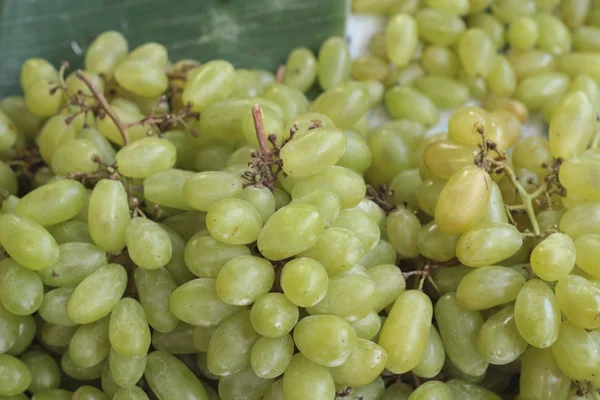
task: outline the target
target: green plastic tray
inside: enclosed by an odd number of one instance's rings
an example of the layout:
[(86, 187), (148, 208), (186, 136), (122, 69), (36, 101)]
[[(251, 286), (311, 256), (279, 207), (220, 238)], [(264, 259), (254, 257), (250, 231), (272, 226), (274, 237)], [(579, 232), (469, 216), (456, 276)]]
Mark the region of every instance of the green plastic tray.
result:
[(347, 9), (346, 0), (0, 0), (0, 96), (20, 93), (18, 77), (20, 66), (26, 58), (43, 57), (56, 64), (65, 59), (75, 67), (82, 66), (84, 52), (96, 35), (107, 30), (118, 30), (128, 37), (131, 49), (147, 41), (160, 42), (168, 47), (171, 59), (193, 58), (202, 61), (223, 57), (238, 66), (275, 70), (285, 59), (290, 50), (301, 45), (316, 50), (324, 39), (332, 35), (344, 35)]

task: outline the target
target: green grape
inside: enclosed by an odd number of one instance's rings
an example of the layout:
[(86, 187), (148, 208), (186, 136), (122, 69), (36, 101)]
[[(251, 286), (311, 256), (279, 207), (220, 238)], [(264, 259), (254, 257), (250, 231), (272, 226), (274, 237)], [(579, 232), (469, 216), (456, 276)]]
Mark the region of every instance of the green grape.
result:
[(571, 379), (584, 381), (594, 379), (597, 372), (597, 366), (600, 359), (600, 344), (596, 342), (590, 333), (568, 321), (561, 322), (560, 332), (558, 338), (551, 347), (553, 357), (560, 370)]
[(540, 72), (528, 76), (519, 81), (515, 95), (517, 99), (521, 100), (529, 109), (535, 110), (540, 109), (552, 99), (561, 97), (567, 92), (569, 83), (568, 76), (558, 72)]
[(436, 381), (429, 381), (416, 388), (414, 392), (410, 395), (409, 400), (450, 400), (454, 399), (453, 393), (448, 385), (442, 382)]
[(450, 389), (455, 399), (472, 400), (501, 400), (501, 397), (490, 391), (485, 389), (477, 384), (471, 383), (461, 379), (452, 379), (446, 382), (447, 385)]
[(318, 262), (309, 258), (297, 258), (286, 263), (282, 270), (280, 280), (280, 284), (285, 295), (293, 304), (302, 307), (309, 307), (314, 306), (323, 300), (328, 292), (329, 280), (326, 269)]
[[(319, 215), (318, 208), (310, 204), (294, 203), (283, 207), (274, 213), (272, 217), (266, 222), (258, 237), (258, 247), (262, 255), (271, 260), (280, 260), (300, 253), (308, 249), (316, 244), (319, 237), (324, 230), (323, 218)], [(318, 175), (312, 179), (319, 177)]]
[(0, 242), (10, 257), (17, 263), (26, 268), (37, 271), (47, 268), (55, 264), (59, 257), (59, 248), (53, 237), (40, 225), (30, 219), (10, 213), (0, 216)]
[(536, 6), (533, 0), (527, 0), (523, 1), (519, 0), (499, 0), (492, 3), (492, 13), (503, 22), (509, 24), (519, 17), (531, 15), (535, 12)]
[(36, 324), (33, 316), (18, 316), (10, 314), (7, 310), (0, 306), (0, 323), (2, 327), (0, 330), (0, 353), (6, 353), (13, 356), (19, 356), (27, 350), (32, 342), (36, 333)]
[(426, 348), (420, 361), (412, 370), (415, 375), (424, 378), (432, 378), (439, 374), (442, 369), (446, 357), (444, 347), (440, 336), (435, 326), (431, 325)]
[[(142, 113), (123, 106), (112, 106), (113, 110), (116, 115), (123, 125), (131, 124), (133, 126), (127, 127), (127, 133), (130, 143), (147, 137), (148, 130), (147, 126), (137, 123), (145, 117)], [(110, 141), (120, 146), (124, 145), (122, 133), (117, 125), (115, 124), (113, 119), (105, 115), (106, 116), (96, 118), (97, 129)]]
[(54, 80), (58, 78), (58, 72), (52, 64), (46, 60), (41, 58), (30, 58), (25, 60), (20, 71), (20, 84), (23, 91), (27, 90), (33, 82), (42, 79), (49, 79)]
[(580, 236), (587, 234), (600, 234), (598, 222), (600, 221), (600, 205), (595, 203), (589, 203), (585, 204), (577, 205), (567, 210), (560, 220), (559, 227), (560, 231), (568, 235), (571, 239), (575, 240)]
[(512, 52), (507, 55), (508, 60), (512, 65), (518, 79), (520, 80), (531, 75), (554, 71), (555, 67), (555, 60), (552, 54), (536, 49), (523, 52)]
[[(324, 188), (336, 194), (340, 201), (340, 205), (342, 209), (355, 207), (363, 199), (366, 192), (366, 186), (361, 176), (346, 168), (338, 166), (334, 166), (323, 173), (302, 179), (294, 187), (292, 193), (292, 198), (297, 198), (302, 195), (317, 189), (324, 190)], [(304, 208), (306, 205), (297, 205), (293, 204), (289, 207), (300, 207)], [(272, 218), (265, 224), (269, 225)]]
[(501, 190), (496, 182), (491, 182), (492, 188), (487, 210), (478, 222), (478, 224), (487, 223), (491, 223), (504, 224), (508, 223), (508, 218)]
[(184, 104), (192, 103), (192, 110), (200, 112), (204, 111), (209, 105), (225, 99), (235, 90), (236, 82), (236, 77), (234, 68), (229, 62), (222, 60), (213, 60), (193, 70), (190, 74), (183, 90), (182, 99)]
[(284, 397), (286, 400), (319, 399), (331, 399), (335, 397), (335, 387), (334, 382), (329, 372), (326, 368), (311, 361), (303, 355), (299, 353), (294, 356), (284, 374), (283, 381), (283, 387)]
[(385, 384), (381, 376), (379, 376), (374, 380), (370, 383), (366, 385), (358, 387), (354, 386), (354, 387), (341, 387), (338, 385), (337, 387), (343, 390), (347, 390), (349, 388), (350, 394), (347, 396), (340, 397), (340, 393), (336, 393), (335, 400), (340, 400), (346, 398), (350, 400), (375, 400), (380, 399), (383, 395), (385, 391)]
[(275, 378), (283, 374), (287, 368), (292, 358), (294, 350), (294, 343), (292, 337), (287, 334), (276, 338), (262, 337), (253, 345), (251, 352), (251, 367), (256, 375), (263, 379), (270, 379)]
[(341, 130), (330, 128), (318, 128), (296, 134), (291, 141), (282, 148), (280, 156), (283, 163), (283, 170), (289, 175), (293, 177), (306, 177), (324, 172), (340, 160), (346, 149), (346, 138)]
[[(280, 380), (275, 380), (267, 390), (262, 400), (283, 400), (284, 398), (283, 385), (283, 379), (278, 379)], [(215, 399), (213, 400), (217, 400), (219, 399)]]
[(232, 375), (226, 376), (220, 379), (218, 385), (219, 398), (223, 400), (233, 400), (241, 398), (254, 399), (262, 399), (262, 397), (267, 391), (272, 383), (272, 380), (268, 379), (264, 379), (256, 375), (251, 367), (248, 367)]
[(421, 228), (418, 238), (418, 244), (419, 250), (426, 258), (439, 262), (443, 262), (448, 261), (456, 257), (456, 245), (460, 236), (441, 231), (434, 221), (433, 221)]
[(481, 100), (485, 98), (488, 93), (488, 89), (484, 78), (470, 75), (462, 67), (459, 72), (459, 80), (467, 85), (469, 89), (470, 93), (473, 98)]
[[(572, 36), (573, 48), (578, 51), (582, 51), (595, 52), (599, 50), (598, 39), (600, 36), (600, 29), (596, 26), (582, 25), (584, 26), (579, 26), (573, 29)], [(14, 119), (11, 115), (11, 119), (15, 120)]]
[(183, 187), (184, 196), (189, 205), (195, 209), (206, 212), (215, 204), (221, 200), (227, 199), (232, 197), (236, 197), (242, 192), (242, 179), (230, 173), (215, 171), (201, 172), (187, 179)]
[(595, 149), (589, 149), (578, 157), (572, 158), (563, 163), (559, 172), (559, 176), (570, 196), (576, 196), (595, 201), (600, 200), (600, 195), (597, 191), (595, 182), (596, 178), (598, 161)]
[(136, 265), (145, 269), (156, 269), (166, 266), (172, 255), (172, 248), (168, 233), (156, 223), (148, 219), (141, 217), (137, 217), (130, 220), (127, 226), (125, 237), (129, 256)]
[[(478, 151), (469, 145), (456, 143), (450, 140), (439, 140), (433, 142), (426, 147), (423, 156), (423, 161), (429, 172), (437, 178), (444, 179), (449, 179), (457, 172), (461, 170), (465, 167), (473, 165), (473, 161)], [(471, 130), (475, 130), (472, 126)]]
[[(83, 103), (88, 106), (93, 106), (95, 101), (92, 92), (84, 81), (77, 76), (77, 72), (73, 72), (66, 78), (65, 82), (67, 90), (78, 95), (87, 96), (88, 98), (83, 100)], [(86, 71), (80, 71), (82, 76), (86, 77), (97, 90), (100, 94), (105, 92), (105, 87), (104, 80), (97, 74)], [(82, 115), (78, 118), (86, 119), (89, 117)]]
[(51, 390), (46, 390), (36, 393), (32, 398), (32, 400), (68, 400), (72, 399), (73, 392), (62, 389), (49, 389)]
[(128, 44), (126, 39), (121, 33), (114, 31), (105, 31), (96, 37), (86, 52), (85, 61), (85, 69), (91, 72), (105, 75), (111, 77), (117, 65), (127, 57), (128, 49)]
[(345, 152), (341, 158), (337, 161), (337, 165), (350, 169), (360, 174), (361, 174), (371, 165), (372, 159), (371, 152), (363, 135), (347, 129), (344, 133), (346, 140), (346, 147)]
[(250, 251), (247, 246), (227, 244), (219, 241), (212, 237), (201, 232), (189, 239), (185, 249), (185, 263), (191, 272), (195, 275), (202, 278), (216, 278), (223, 266), (230, 260), (239, 256), (250, 255)]
[(85, 139), (71, 139), (58, 146), (54, 152), (50, 163), (53, 171), (58, 175), (63, 175), (67, 176), (72, 173), (93, 173), (98, 169), (98, 165), (94, 160), (98, 157), (100, 153), (97, 147), (91, 140)]
[(242, 370), (250, 365), (251, 355), (251, 350), (254, 345), (260, 336), (252, 327), (250, 317), (250, 311), (244, 310), (233, 315), (226, 320), (219, 326), (210, 339), (207, 354), (208, 369), (212, 373), (219, 376), (224, 376), (233, 374)]
[(405, 208), (398, 208), (390, 213), (387, 218), (386, 226), (386, 230), (389, 241), (392, 245), (400, 257), (404, 259), (413, 258), (419, 255), (418, 239), (421, 225), (417, 217), (409, 210)]
[(40, 308), (44, 297), (44, 291), (43, 284), (39, 276), (33, 271), (23, 267), (11, 259), (7, 258), (0, 262), (0, 302), (6, 310), (15, 315), (31, 315)]
[(127, 273), (123, 267), (117, 264), (108, 264), (95, 271), (81, 281), (72, 293), (68, 303), (68, 312), (69, 316), (75, 323), (82, 324), (90, 323), (98, 320), (109, 314), (122, 296), (125, 290), (127, 283)]
[(130, 52), (127, 57), (127, 60), (148, 61), (159, 65), (164, 68), (168, 65), (168, 58), (167, 49), (161, 44), (154, 42), (149, 42), (139, 46)]
[(390, 7), (391, 3), (391, 0), (353, 0), (352, 3), (352, 11), (357, 14), (380, 14), (385, 15)]
[(410, 149), (408, 140), (404, 138), (400, 130), (393, 126), (385, 125), (371, 131), (367, 137), (367, 143), (370, 149), (372, 156), (372, 163), (370, 167), (367, 171), (367, 178), (371, 181), (376, 178), (376, 182), (369, 182), (373, 183), (387, 184), (400, 172), (410, 168)]
[(515, 145), (512, 159), (514, 164), (517, 169), (525, 168), (539, 175), (543, 175), (547, 173), (547, 169), (543, 167), (543, 164), (550, 165), (552, 157), (548, 140), (546, 138), (535, 136), (531, 136), (520, 140)]
[(141, 268), (136, 268), (134, 274), (136, 287), (140, 303), (144, 310), (148, 320), (148, 324), (156, 331), (161, 332), (170, 332), (177, 326), (178, 320), (171, 312), (169, 308), (169, 299), (172, 293), (177, 287), (177, 283), (165, 269), (149, 270)]
[(365, 86), (359, 82), (347, 82), (329, 89), (320, 95), (312, 104), (311, 110), (325, 115), (330, 118), (337, 128), (342, 129), (350, 128), (354, 125), (365, 115), (368, 110), (368, 97)]
[(471, 310), (483, 310), (515, 300), (521, 288), (525, 282), (525, 278), (518, 272), (510, 268), (499, 266), (487, 266), (475, 269), (466, 275), (461, 281), (457, 289), (456, 298), (461, 306)]
[(25, 391), (29, 387), (32, 382), (32, 376), (26, 364), (17, 358), (6, 354), (0, 354), (0, 368), (3, 372), (0, 378), (0, 396), (15, 396)]
[(78, 242), (69, 242), (58, 245), (59, 253), (58, 261), (50, 267), (38, 272), (44, 284), (48, 286), (73, 287), (77, 285), (86, 277), (107, 263), (107, 258), (105, 252), (90, 243)]
[(388, 241), (384, 240), (380, 240), (377, 244), (374, 249), (366, 253), (360, 261), (359, 264), (368, 269), (378, 265), (387, 264), (393, 264), (397, 257), (397, 253), (393, 247)]
[(49, 117), (58, 113), (64, 102), (64, 98), (61, 90), (58, 90), (58, 83), (52, 79), (39, 79), (31, 82), (24, 92), (25, 96), (25, 102), (28, 110), (37, 116), (42, 117)]
[(358, 338), (370, 340), (374, 338), (379, 332), (382, 324), (381, 318), (379, 316), (376, 312), (371, 312), (364, 317), (358, 320), (351, 322), (351, 325), (355, 332)]
[(410, 87), (402, 86), (394, 86), (385, 93), (385, 102), (388, 110), (394, 119), (406, 119), (420, 123), (427, 126), (433, 126), (439, 121), (439, 111), (431, 99), (420, 91)]
[(72, 337), (68, 349), (69, 359), (79, 367), (85, 368), (89, 368), (99, 364), (107, 358), (109, 354), (111, 346), (109, 340), (109, 318), (104, 318), (97, 321), (80, 326)]
[(44, 185), (30, 192), (22, 198), (16, 208), (16, 212), (19, 216), (27, 218), (44, 226), (55, 224), (69, 220), (78, 214), (84, 207), (87, 202), (87, 196), (85, 188), (81, 183), (71, 180), (59, 180)]
[(147, 366), (144, 375), (153, 393), (157, 396), (159, 400), (180, 399), (190, 398), (188, 399), (208, 400), (207, 394), (198, 378), (185, 366), (185, 364), (172, 355), (162, 351), (156, 351), (148, 355)]
[(191, 170), (195, 168), (196, 153), (196, 149), (193, 144), (194, 139), (189, 132), (177, 130), (172, 130), (162, 133), (162, 137), (170, 142), (175, 146), (177, 154), (175, 167), (187, 170)]
[(119, 301), (114, 307), (111, 313), (109, 328), (109, 337), (112, 348), (122, 357), (139, 358), (144, 356), (148, 351), (150, 344), (150, 332), (144, 310), (140, 303), (130, 298), (126, 298)]
[(508, 41), (511, 47), (521, 51), (528, 51), (535, 47), (539, 40), (540, 34), (536, 20), (528, 16), (523, 16), (513, 21), (510, 25), (508, 32)]
[(280, 293), (266, 293), (257, 299), (251, 309), (250, 315), (252, 326), (257, 332), (263, 336), (272, 338), (284, 336), (292, 330), (298, 320), (299, 312), (298, 307), (288, 300), (286, 296)]
[(497, 18), (493, 15), (488, 13), (480, 13), (469, 16), (468, 23), (469, 27), (474, 28), (480, 28), (486, 32), (497, 50), (501, 50), (505, 47), (506, 41), (506, 32), (505, 25)]
[(481, 77), (488, 77), (494, 66), (494, 62), (495, 46), (487, 32), (480, 28), (470, 28), (461, 34), (458, 44), (458, 55), (467, 74), (472, 76)]
[(73, 393), (71, 400), (110, 400), (101, 390), (91, 386), (83, 385), (85, 386), (81, 386), (76, 390)]
[(597, 261), (597, 250), (600, 245), (600, 235), (594, 234), (587, 234), (579, 237), (575, 240), (576, 256), (576, 262), (577, 266), (596, 279), (600, 279), (600, 271), (599, 267), (600, 265)]
[(570, 85), (569, 89), (569, 93), (580, 91), (584, 92), (588, 98), (594, 109), (597, 113), (600, 102), (600, 90), (597, 85), (595, 81), (590, 77), (584, 74), (579, 75), (575, 76)]
[(145, 392), (141, 388), (134, 386), (130, 388), (122, 388), (118, 390), (112, 400), (148, 400), (149, 398)]
[(110, 143), (102, 133), (95, 128), (85, 128), (78, 131), (76, 137), (80, 139), (86, 139), (92, 141), (99, 152), (99, 156), (105, 163), (110, 165), (114, 163), (115, 161), (116, 152)]
[(566, 398), (568, 392), (572, 381), (562, 372), (555, 362), (550, 349), (545, 349), (529, 348), (524, 354), (520, 378), (519, 387), (522, 398), (536, 400), (558, 398)]
[(109, 365), (105, 365), (101, 372), (101, 387), (104, 393), (111, 398), (121, 389), (116, 383), (111, 373)]
[(375, 283), (378, 288), (379, 296), (374, 309), (375, 312), (379, 312), (396, 301), (397, 297), (406, 289), (406, 283), (401, 271), (395, 264), (383, 264), (371, 268), (366, 272)]
[(441, 46), (449, 46), (455, 44), (466, 27), (465, 23), (459, 16), (453, 15), (443, 10), (431, 8), (421, 8), (415, 12), (414, 16), (416, 20), (420, 39), (428, 43)]
[(139, 96), (148, 97), (160, 96), (168, 87), (168, 79), (161, 66), (149, 61), (136, 60), (132, 59), (128, 59), (119, 64), (114, 71), (114, 78), (119, 85), (126, 90)]
[(561, 317), (559, 306), (552, 290), (547, 284), (538, 279), (532, 279), (524, 284), (519, 292), (516, 301), (514, 314), (515, 322), (521, 336), (530, 344), (535, 347), (542, 348), (546, 348), (552, 345), (556, 340), (558, 336), (560, 327)]
[(370, 55), (365, 55), (353, 60), (351, 67), (351, 74), (354, 79), (363, 82), (369, 80), (382, 81), (386, 78), (388, 71), (388, 60), (383, 58)]
[(497, 54), (489, 74), (486, 81), (490, 92), (498, 96), (512, 96), (517, 86), (517, 79), (512, 66), (506, 57)]
[(491, 188), (491, 178), (485, 171), (475, 166), (469, 166), (459, 171), (454, 174), (442, 189), (435, 207), (435, 221), (441, 230), (452, 233), (463, 233), (468, 231), (474, 226), (484, 213), (490, 198)]
[(228, 304), (239, 306), (251, 304), (270, 290), (273, 285), (275, 277), (275, 272), (272, 264), (267, 260), (262, 258), (249, 255), (244, 255), (232, 259), (226, 263), (220, 270), (216, 280), (216, 290), (218, 295), (221, 300)]
[(0, 110), (0, 150), (7, 150), (12, 147), (15, 143), (17, 139), (19, 133), (16, 128), (13, 122)]
[(409, 396), (413, 392), (413, 388), (409, 385), (405, 383), (401, 382), (395, 382), (387, 388), (381, 399), (382, 400), (408, 400)]
[(2, 161), (0, 161), (0, 190), (6, 191), (11, 195), (16, 195), (18, 191), (18, 184), (17, 177), (13, 170), (5, 163)]
[(27, 366), (31, 375), (31, 382), (27, 390), (32, 393), (36, 393), (45, 390), (58, 388), (61, 380), (59, 367), (55, 360), (47, 353), (39, 350), (30, 350), (20, 356), (20, 360)]
[(262, 221), (266, 221), (275, 211), (275, 199), (273, 194), (267, 187), (260, 188), (252, 186), (247, 186), (239, 195), (240, 199), (252, 205), (260, 215)]
[(53, 154), (60, 145), (65, 143), (69, 140), (75, 138), (76, 134), (75, 128), (72, 124), (68, 124), (64, 115), (57, 115), (50, 118), (43, 126), (36, 139), (42, 159), (47, 163), (51, 161)]
[[(584, 152), (593, 136), (594, 124), (594, 108), (590, 103), (586, 95), (582, 92), (576, 92), (567, 95), (561, 102), (554, 113), (550, 122), (549, 137), (550, 149), (554, 157), (560, 157), (565, 159), (569, 159)], [(568, 184), (572, 179), (565, 173), (566, 180)], [(568, 132), (574, 132), (576, 129), (577, 135), (568, 134)]]
[(119, 167), (119, 173), (125, 176), (133, 178), (146, 178), (150, 175), (168, 170), (174, 166), (176, 157), (176, 148), (169, 141), (155, 137), (147, 137), (131, 143), (127, 145), (117, 152), (116, 156), (116, 160)]
[(293, 335), (294, 341), (301, 354), (311, 361), (323, 366), (330, 367), (335, 367), (343, 364), (354, 350), (357, 340), (356, 335), (349, 323), (340, 318), (333, 315), (314, 315), (303, 318), (299, 321), (295, 327)]
[(191, 208), (188, 204), (184, 196), (183, 188), (186, 181), (195, 174), (190, 171), (186, 171), (178, 169), (171, 169), (153, 174), (145, 178), (143, 183), (144, 191), (144, 196), (146, 199), (162, 206), (174, 208), (180, 210), (188, 210)]
[(436, 208), (439, 197), (447, 182), (434, 179), (429, 179), (424, 181), (422, 185), (418, 189), (416, 195), (419, 209), (420, 209), (427, 214), (433, 216)]
[(120, 252), (126, 245), (126, 230), (130, 219), (129, 208), (126, 192), (122, 182), (107, 179), (103, 179), (97, 183), (93, 190), (89, 201), (88, 222), (90, 234), (96, 245), (103, 250), (110, 252)]
[(207, 361), (207, 353), (198, 353), (196, 357), (196, 366), (200, 372), (201, 376), (212, 380), (220, 380), (221, 376), (216, 375), (211, 372), (208, 368)]
[[(353, 233), (355, 237), (359, 240), (365, 252), (372, 250), (380, 239), (380, 231), (378, 225), (364, 212), (358, 209), (341, 210), (331, 227), (346, 229)], [(327, 268), (327, 264), (323, 266)]]
[(456, 54), (450, 49), (444, 46), (440, 46), (430, 45), (425, 48), (421, 56), (420, 62), (423, 68), (429, 75), (446, 77), (451, 78), (456, 78), (458, 74), (460, 66), (460, 62)]
[(571, 50), (571, 35), (567, 27), (562, 20), (548, 13), (538, 13), (532, 16), (537, 25), (539, 33), (539, 37), (536, 45), (542, 50), (544, 50), (556, 55), (567, 53)]
[(446, 77), (429, 75), (418, 78), (414, 81), (414, 86), (431, 99), (436, 106), (445, 109), (455, 108), (465, 103), (469, 97), (469, 91), (466, 85), (459, 81)]
[[(265, 131), (268, 136), (274, 135), (277, 143), (281, 144), (283, 140), (289, 138), (289, 130), (284, 130), (284, 126), (282, 118), (271, 108), (262, 109), (262, 118)], [(259, 147), (259, 143), (252, 113), (245, 113), (241, 119), (241, 129), (244, 137), (248, 143), (255, 147)], [(239, 162), (246, 165), (252, 158), (251, 154), (253, 149), (249, 155), (250, 160)], [(214, 165), (206, 164), (211, 169), (216, 169)]]
[(112, 376), (118, 386), (125, 388), (133, 387), (138, 382), (142, 376), (146, 366), (147, 360), (146, 356), (139, 358), (132, 358), (120, 356), (115, 350), (111, 348), (108, 358), (108, 365)]
[(345, 81), (350, 77), (351, 61), (349, 50), (346, 41), (341, 37), (334, 36), (326, 40), (321, 46), (318, 55), (318, 83), (322, 89), (327, 90)]
[(169, 332), (164, 333), (156, 331), (152, 332), (152, 345), (154, 349), (164, 351), (174, 355), (195, 354), (197, 351), (193, 338), (194, 326), (190, 325), (186, 323), (180, 322), (175, 328)]
[(464, 266), (460, 265), (455, 267), (450, 267), (439, 270), (434, 270), (434, 280), (438, 286), (442, 293), (456, 292), (459, 284), (463, 277), (474, 269)]
[(423, 182), (420, 176), (418, 169), (409, 169), (399, 172), (390, 183), (389, 188), (394, 191), (397, 205), (403, 205), (408, 208), (413, 209), (417, 209), (419, 208), (417, 200), (417, 191)]
[(384, 83), (386, 87), (392, 87), (395, 85), (409, 85), (417, 78), (424, 75), (425, 72), (421, 66), (421, 65), (415, 62), (413, 62), (405, 67), (400, 68), (396, 68), (389, 71)]
[[(308, 314), (331, 314), (347, 320), (351, 322), (362, 318), (374, 310), (379, 294), (374, 281), (367, 274), (347, 274), (329, 278), (329, 286), (326, 296), (318, 303), (311, 307), (307, 308)], [(353, 293), (351, 297), (347, 297), (349, 293)]]
[(575, 245), (571, 237), (564, 233), (554, 233), (546, 238), (536, 246), (531, 254), (531, 266), (535, 274), (546, 281), (555, 281), (565, 278), (571, 271), (575, 265), (576, 258)]
[(210, 208), (207, 215), (206, 222), (209, 233), (218, 240), (231, 245), (239, 245), (248, 244), (254, 242), (258, 237), (262, 227), (262, 218), (256, 209), (249, 203), (241, 199), (230, 198), (219, 201)]
[(208, 351), (208, 346), (210, 339), (217, 328), (218, 327), (212, 327), (194, 326), (193, 331), (192, 338), (194, 346), (197, 351), (204, 352)]
[(331, 376), (338, 385), (357, 386), (363, 386), (368, 384), (376, 379), (386, 366), (387, 356), (383, 348), (371, 341), (360, 338), (356, 340), (356, 346), (354, 350), (346, 360), (345, 362), (330, 369)]
[(527, 346), (527, 342), (521, 337), (519, 332), (515, 323), (514, 311), (515, 307), (511, 305), (504, 308), (499, 311), (487, 320), (482, 326), (478, 336), (477, 343), (478, 350), (485, 360), (494, 365), (505, 365), (517, 359), (525, 350)]
[(462, 264), (472, 267), (479, 267), (492, 265), (513, 255), (521, 248), (523, 241), (521, 234), (513, 225), (506, 223), (482, 223), (475, 226), (461, 236), (458, 241), (456, 248), (456, 253), (459, 260)]
[(16, 131), (28, 138), (34, 138), (39, 131), (45, 119), (34, 114), (27, 109), (24, 98), (20, 96), (6, 96), (0, 103), (0, 111), (13, 123), (16, 128)]
[(563, 315), (572, 323), (577, 326), (585, 329), (592, 330), (600, 328), (600, 323), (597, 316), (600, 309), (600, 286), (582, 277), (574, 275), (569, 275), (559, 280), (555, 286), (556, 300)]
[(286, 63), (286, 71), (283, 84), (284, 83), (289, 86), (294, 87), (304, 92), (305, 92), (312, 86), (316, 79), (318, 66), (317, 60), (313, 52), (309, 48), (300, 47), (292, 51), (288, 56)]
[(488, 362), (482, 358), (477, 349), (477, 336), (484, 322), (482, 316), (478, 311), (470, 310), (462, 307), (458, 301), (456, 293), (448, 293), (439, 299), (435, 306), (435, 315), (438, 326), (444, 347), (449, 358), (456, 367), (463, 373), (474, 376), (479, 376), (484, 374), (488, 366)]
[(308, 111), (309, 103), (303, 92), (296, 88), (277, 83), (276, 83), (269, 86), (265, 91), (264, 98), (276, 105), (279, 106), (279, 111), (273, 107), (266, 106), (276, 112), (277, 118), (284, 121), (285, 123), (289, 123), (294, 120), (298, 116)]
[(430, 300), (421, 291), (410, 290), (402, 293), (397, 299), (381, 329), (379, 343), (388, 355), (387, 369), (395, 373), (404, 373), (415, 367), (421, 359), (427, 346), (427, 334), (430, 328), (433, 310)]
[(175, 317), (184, 322), (194, 325), (207, 326), (205, 327), (218, 325), (237, 312), (240, 308), (228, 304), (224, 302), (218, 297), (216, 287), (216, 280), (200, 278), (192, 280), (180, 286), (172, 292), (169, 302), (171, 312)]
[(418, 43), (418, 29), (416, 20), (412, 16), (405, 14), (398, 14), (393, 16), (388, 20), (385, 32), (387, 55), (392, 63), (399, 67), (403, 67), (409, 64), (417, 49)]

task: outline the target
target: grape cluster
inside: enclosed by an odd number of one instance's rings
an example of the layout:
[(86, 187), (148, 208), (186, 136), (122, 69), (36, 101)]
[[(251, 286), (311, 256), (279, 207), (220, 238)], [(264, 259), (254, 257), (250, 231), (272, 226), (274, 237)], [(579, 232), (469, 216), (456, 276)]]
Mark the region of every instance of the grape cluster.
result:
[[(307, 48), (295, 49), (277, 73), (235, 68), (226, 60), (170, 62), (165, 46), (150, 42), (130, 51), (126, 39), (118, 31), (100, 34), (85, 53), (85, 70), (58, 69), (43, 59), (27, 59), (20, 73), (24, 96), (6, 97), (0, 103), (0, 399), (67, 400), (219, 400), (549, 400), (600, 399), (600, 138), (597, 118), (600, 105), (600, 4), (587, 0), (353, 0), (354, 12), (390, 15), (385, 31), (371, 37), (370, 55), (351, 60), (346, 40), (334, 36), (323, 43), (317, 56)], [(522, 124), (539, 111), (548, 124), (548, 136), (521, 137)], [(393, 121), (369, 127), (369, 110), (384, 104)], [(430, 132), (440, 118), (440, 109), (454, 109), (444, 132)], [(308, 94), (317, 85), (322, 91), (311, 101)], [(464, 104), (474, 97), (480, 106)]]

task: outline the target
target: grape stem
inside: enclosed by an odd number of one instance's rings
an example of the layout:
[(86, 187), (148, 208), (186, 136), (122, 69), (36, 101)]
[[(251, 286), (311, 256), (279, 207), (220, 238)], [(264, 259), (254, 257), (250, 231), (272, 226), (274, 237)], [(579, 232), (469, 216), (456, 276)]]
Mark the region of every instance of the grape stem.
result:
[(276, 73), (276, 82), (279, 83), (283, 83), (285, 78), (286, 71), (286, 67), (284, 65), (280, 65)]
[(253, 106), (252, 111), (255, 129), (257, 134), (257, 138), (259, 143), (259, 149), (261, 153), (264, 157), (270, 157), (272, 153), (270, 148), (264, 126), (262, 108), (257, 104)]
[(118, 116), (114, 111), (103, 94), (99, 91), (91, 81), (85, 76), (81, 70), (77, 70), (76, 74), (77, 78), (84, 82), (87, 87), (89, 88), (93, 95), (93, 96), (98, 102), (100, 106), (113, 121), (117, 127), (121, 135), (123, 141), (123, 145), (127, 145), (129, 143), (129, 139), (127, 129), (123, 124)]
[(536, 236), (542, 235), (541, 233), (533, 207), (532, 201), (543, 194), (547, 189), (547, 184), (545, 183), (541, 184), (533, 193), (529, 194), (519, 182), (513, 170), (509, 167), (505, 165), (503, 169), (511, 182), (516, 189), (522, 201), (522, 208), (517, 209), (524, 209), (530, 220), (534, 232)]

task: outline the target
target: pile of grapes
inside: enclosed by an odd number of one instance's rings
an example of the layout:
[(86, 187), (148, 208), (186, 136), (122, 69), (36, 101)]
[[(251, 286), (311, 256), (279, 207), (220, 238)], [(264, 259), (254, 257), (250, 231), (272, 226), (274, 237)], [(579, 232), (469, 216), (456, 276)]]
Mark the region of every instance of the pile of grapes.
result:
[[(346, 41), (336, 36), (325, 41), (317, 55), (305, 48), (295, 49), (277, 72), (234, 68), (227, 60), (171, 62), (163, 45), (150, 42), (130, 51), (125, 37), (113, 31), (100, 34), (88, 48), (82, 71), (32, 58), (23, 63), (20, 78), (24, 95), (4, 98), (0, 104), (0, 400), (337, 400), (600, 400), (600, 131), (600, 2), (586, 0), (354, 0), (354, 12), (390, 14), (386, 29), (371, 38), (371, 54), (351, 61)], [(532, 113), (541, 113), (547, 123), (547, 135), (521, 138), (521, 128)], [(383, 103), (393, 121), (369, 127), (369, 111)], [(442, 109), (453, 110), (445, 132), (431, 132)], [(481, 107), (464, 105), (475, 98)]]

